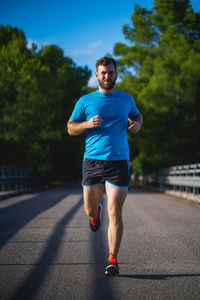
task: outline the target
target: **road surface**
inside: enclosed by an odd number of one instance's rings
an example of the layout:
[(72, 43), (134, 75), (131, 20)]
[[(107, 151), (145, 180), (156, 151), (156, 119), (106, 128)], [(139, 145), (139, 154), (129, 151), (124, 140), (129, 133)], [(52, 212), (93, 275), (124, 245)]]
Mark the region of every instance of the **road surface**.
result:
[(108, 256), (107, 235), (108, 221), (106, 207), (106, 198), (105, 193), (102, 200), (104, 208), (101, 228), (97, 233), (89, 232), (88, 220), (83, 211), (82, 191), (78, 184), (31, 194), (20, 195), (6, 199), (0, 200), (0, 299), (38, 300), (85, 299), (124, 299), (151, 299), (186, 299), (190, 300), (200, 299), (200, 205), (187, 202), (165, 194), (138, 190), (130, 191), (124, 206), (124, 236), (118, 257), (120, 270), (120, 276), (109, 278), (104, 276), (104, 270)]

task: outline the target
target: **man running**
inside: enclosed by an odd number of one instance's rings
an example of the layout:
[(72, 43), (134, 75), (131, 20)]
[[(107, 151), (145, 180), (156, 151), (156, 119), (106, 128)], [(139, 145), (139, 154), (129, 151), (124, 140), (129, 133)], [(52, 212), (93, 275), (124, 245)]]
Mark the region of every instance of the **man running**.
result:
[(114, 59), (107, 57), (102, 57), (96, 63), (96, 70), (95, 75), (99, 83), (99, 89), (96, 91), (81, 97), (76, 104), (72, 114), (68, 122), (68, 131), (70, 135), (79, 135), (85, 133), (87, 134), (83, 165), (83, 179), (82, 183), (83, 187), (84, 209), (86, 214), (90, 217), (89, 221), (91, 230), (95, 232), (99, 229), (102, 209), (100, 202), (101, 197), (105, 186), (107, 198), (107, 205), (109, 221), (108, 232), (108, 239), (109, 253), (108, 264), (105, 271), (105, 275), (115, 275), (119, 273), (119, 268), (117, 260), (117, 256), (122, 238), (123, 231), (122, 208), (127, 195), (129, 184), (129, 147), (127, 137), (127, 128), (132, 133), (137, 133), (142, 125), (143, 117), (137, 108), (133, 99), (129, 94), (113, 89), (117, 78), (116, 63)]

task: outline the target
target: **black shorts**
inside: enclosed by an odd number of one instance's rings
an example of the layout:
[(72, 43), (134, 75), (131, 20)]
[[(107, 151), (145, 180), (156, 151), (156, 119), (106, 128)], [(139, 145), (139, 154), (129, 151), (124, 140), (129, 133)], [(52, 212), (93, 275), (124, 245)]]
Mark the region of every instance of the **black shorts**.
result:
[(114, 185), (121, 187), (129, 187), (130, 175), (129, 167), (128, 162), (127, 160), (120, 160), (110, 161), (91, 159), (84, 159), (83, 164), (82, 179), (82, 185), (85, 186), (92, 186), (98, 184), (104, 185), (106, 181)]

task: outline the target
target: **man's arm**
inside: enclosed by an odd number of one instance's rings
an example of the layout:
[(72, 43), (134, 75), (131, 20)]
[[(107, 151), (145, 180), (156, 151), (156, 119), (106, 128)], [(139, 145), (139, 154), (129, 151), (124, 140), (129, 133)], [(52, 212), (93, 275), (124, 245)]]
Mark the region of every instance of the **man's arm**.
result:
[(137, 133), (140, 129), (142, 125), (143, 121), (143, 117), (141, 113), (140, 114), (135, 117), (136, 118), (130, 119), (130, 118), (128, 119), (130, 124), (129, 125), (128, 130), (132, 133)]
[(68, 130), (69, 135), (75, 136), (83, 134), (86, 130), (92, 128), (96, 127), (100, 127), (103, 121), (99, 114), (96, 116), (92, 117), (90, 120), (82, 122), (77, 122), (73, 121), (70, 119), (67, 124)]

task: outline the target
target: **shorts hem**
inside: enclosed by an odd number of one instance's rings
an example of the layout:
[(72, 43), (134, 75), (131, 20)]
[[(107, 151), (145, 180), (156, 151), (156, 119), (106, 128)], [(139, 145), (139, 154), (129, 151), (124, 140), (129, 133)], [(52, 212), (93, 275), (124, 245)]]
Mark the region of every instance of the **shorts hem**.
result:
[(111, 182), (107, 180), (105, 181), (117, 187), (120, 187), (129, 188), (129, 185), (125, 185), (123, 186), (115, 184), (114, 184)]
[(97, 183), (93, 184), (87, 184), (89, 185), (85, 184), (82, 184), (83, 187), (91, 187), (99, 184), (102, 185), (101, 183)]

